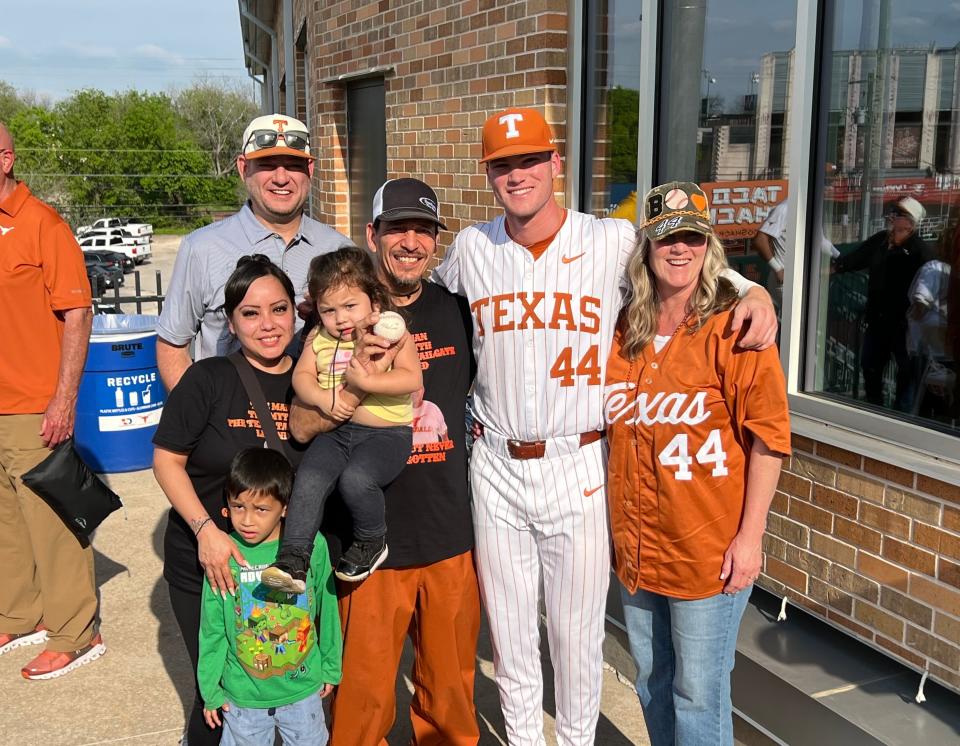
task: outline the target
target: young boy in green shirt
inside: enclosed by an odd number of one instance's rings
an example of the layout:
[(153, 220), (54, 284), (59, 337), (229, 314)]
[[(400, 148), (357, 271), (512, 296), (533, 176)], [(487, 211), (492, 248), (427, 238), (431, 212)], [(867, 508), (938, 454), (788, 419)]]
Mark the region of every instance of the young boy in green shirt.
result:
[(234, 530), (231, 536), (249, 565), (241, 568), (232, 558), (229, 562), (237, 589), (234, 596), (220, 596), (205, 582), (203, 586), (199, 640), (198, 680), (204, 703), (204, 717), (211, 728), (223, 722), (222, 746), (237, 744), (274, 745), (275, 729), (279, 729), (284, 745), (325, 745), (329, 739), (320, 702), (341, 679), (342, 640), (330, 560), (325, 539), (318, 534), (314, 543), (305, 593), (296, 595), (272, 589), (260, 582), (260, 572), (276, 560), (282, 521), (292, 488), (293, 471), (283, 454), (265, 448), (252, 448), (239, 452), (232, 461), (226, 484), (227, 508)]

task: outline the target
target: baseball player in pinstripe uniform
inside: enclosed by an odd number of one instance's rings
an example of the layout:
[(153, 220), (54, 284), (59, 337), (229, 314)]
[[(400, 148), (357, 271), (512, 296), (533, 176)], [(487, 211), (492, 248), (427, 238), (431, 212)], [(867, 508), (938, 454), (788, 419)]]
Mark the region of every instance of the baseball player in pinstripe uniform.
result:
[[(602, 382), (617, 315), (624, 299), (624, 267), (636, 244), (636, 230), (629, 221), (597, 218), (562, 208), (554, 199), (553, 180), (563, 168), (548, 125), (536, 109), (510, 109), (491, 116), (483, 127), (483, 158), (489, 183), (505, 215), (461, 231), (433, 278), (468, 299), (474, 318), (473, 342), (478, 365), (475, 387), (476, 414), (484, 430), (474, 449), (471, 466), (477, 566), (494, 649), (494, 665), (510, 744), (521, 746), (543, 744), (542, 681), (539, 647), (538, 608), (542, 583), (548, 637), (555, 676), (557, 742), (566, 745), (592, 744), (599, 711), (605, 607), (610, 571), (610, 543), (605, 495), (607, 445), (603, 437)], [(770, 297), (759, 287), (740, 303), (742, 317), (755, 319), (743, 343), (772, 342), (776, 325)], [(756, 287), (733, 274), (745, 290)]]

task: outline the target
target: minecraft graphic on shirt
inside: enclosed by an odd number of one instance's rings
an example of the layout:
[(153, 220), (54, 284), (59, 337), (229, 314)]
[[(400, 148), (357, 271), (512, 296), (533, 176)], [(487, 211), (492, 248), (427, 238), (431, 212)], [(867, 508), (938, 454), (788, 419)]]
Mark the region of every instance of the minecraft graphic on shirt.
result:
[(235, 614), (237, 658), (250, 675), (262, 679), (284, 675), (291, 679), (297, 678), (303, 673), (300, 669), (311, 647), (316, 644), (316, 635), (310, 616), (310, 594), (314, 591), (308, 586), (306, 594), (290, 595), (260, 583), (260, 574), (267, 564), (233, 570), (238, 587)]

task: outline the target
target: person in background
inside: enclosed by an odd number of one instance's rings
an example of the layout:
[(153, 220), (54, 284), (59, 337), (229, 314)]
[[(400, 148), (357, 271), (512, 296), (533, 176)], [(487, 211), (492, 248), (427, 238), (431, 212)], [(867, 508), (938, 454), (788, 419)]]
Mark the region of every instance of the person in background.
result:
[(914, 380), (906, 349), (908, 290), (919, 269), (930, 257), (929, 248), (917, 231), (926, 213), (922, 205), (913, 197), (904, 197), (897, 202), (893, 210), (886, 215), (887, 228), (871, 236), (851, 252), (834, 260), (831, 270), (836, 273), (869, 270), (865, 315), (866, 326), (861, 353), (861, 370), (863, 375), (866, 402), (884, 407), (883, 373), (891, 358), (897, 365), (893, 409), (908, 411), (911, 405)]
[(21, 668), (22, 677), (35, 680), (56, 678), (100, 657), (106, 649), (96, 625), (97, 603), (92, 546), (83, 547), (47, 503), (23, 484), (21, 477), (51, 454), (50, 450), (73, 435), (77, 395), (92, 326), (91, 294), (83, 257), (69, 227), (53, 209), (36, 198), (14, 175), (16, 156), (13, 138), (4, 124), (0, 123), (0, 300), (4, 321), (0, 333), (0, 472), (0, 562), (5, 576), (0, 586), (0, 655), (24, 646), (46, 643), (44, 650)]
[[(778, 318), (782, 312), (783, 286), (786, 256), (787, 228), (789, 201), (785, 200), (773, 206), (751, 241), (752, 248), (767, 264), (769, 268), (766, 286), (777, 309)], [(819, 248), (822, 254), (831, 259), (838, 257), (839, 252), (826, 235), (821, 226)], [(836, 171), (832, 164), (828, 164), (827, 176)]]
[(926, 416), (947, 416), (956, 394), (955, 359), (948, 343), (949, 293), (951, 278), (950, 253), (952, 235), (946, 230), (940, 237), (934, 248), (934, 256), (919, 269), (908, 290), (907, 333), (906, 346), (913, 368), (916, 384), (911, 411)]

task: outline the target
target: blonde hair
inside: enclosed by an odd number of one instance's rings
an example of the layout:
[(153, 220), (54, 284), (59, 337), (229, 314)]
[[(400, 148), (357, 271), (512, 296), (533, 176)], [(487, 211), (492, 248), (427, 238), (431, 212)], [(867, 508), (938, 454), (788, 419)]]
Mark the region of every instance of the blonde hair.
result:
[[(629, 293), (619, 322), (623, 335), (622, 352), (629, 359), (636, 358), (644, 348), (656, 335), (661, 308), (661, 304), (655, 277), (649, 265), (650, 240), (641, 230), (639, 242), (627, 265), (627, 275), (629, 282)], [(694, 333), (713, 315), (732, 306), (737, 301), (737, 293), (732, 284), (719, 274), (728, 266), (722, 244), (713, 234), (707, 237), (707, 246), (698, 285), (689, 299), (687, 309), (694, 323), (688, 325), (688, 333)]]

